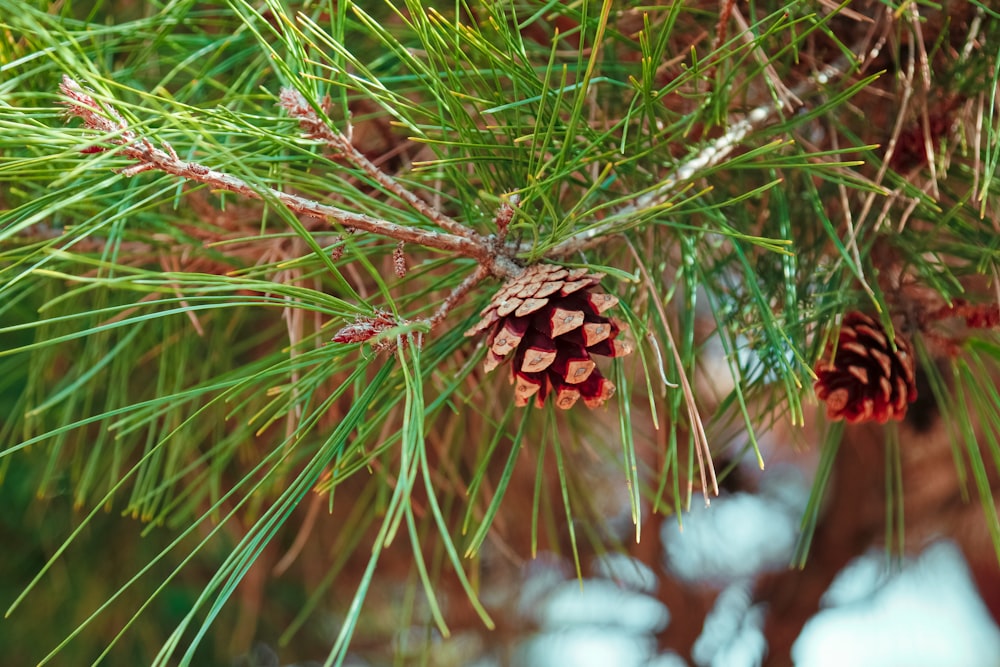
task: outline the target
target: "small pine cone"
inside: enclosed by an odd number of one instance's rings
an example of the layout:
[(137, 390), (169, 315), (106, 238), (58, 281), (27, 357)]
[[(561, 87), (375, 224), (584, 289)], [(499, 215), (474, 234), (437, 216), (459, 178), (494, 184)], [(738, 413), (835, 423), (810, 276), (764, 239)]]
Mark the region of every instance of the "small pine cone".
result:
[(895, 335), (895, 350), (890, 344), (886, 333), (880, 322), (862, 313), (855, 311), (847, 314), (842, 324), (835, 353), (833, 343), (815, 369), (818, 379), (814, 385), (817, 396), (827, 404), (827, 416), (832, 420), (846, 419), (850, 424), (874, 421), (883, 424), (891, 419), (902, 420), (910, 403), (917, 398), (915, 379), (915, 363), (910, 342), (900, 332)]
[(511, 381), (515, 386), (515, 404), (526, 407), (533, 396), (539, 408), (550, 395), (558, 407), (568, 410), (581, 398), (590, 409), (600, 406), (614, 393), (615, 387), (596, 367), (591, 355), (616, 357), (631, 353), (631, 346), (619, 337), (625, 325), (603, 314), (618, 303), (617, 297), (593, 290), (604, 274), (589, 273), (586, 269), (569, 269), (554, 265), (542, 264), (529, 267), (518, 277), (510, 280), (495, 294), (490, 303), (481, 313), (481, 320), (465, 333), (468, 337), (489, 330), (485, 368), (488, 372), (512, 358)]
[(373, 316), (360, 316), (354, 322), (339, 329), (332, 338), (332, 342), (345, 344), (362, 343), (374, 340), (373, 349), (378, 352), (394, 349), (395, 340), (378, 340), (378, 336), (389, 329), (406, 324), (405, 320), (397, 319), (391, 312), (375, 309)]

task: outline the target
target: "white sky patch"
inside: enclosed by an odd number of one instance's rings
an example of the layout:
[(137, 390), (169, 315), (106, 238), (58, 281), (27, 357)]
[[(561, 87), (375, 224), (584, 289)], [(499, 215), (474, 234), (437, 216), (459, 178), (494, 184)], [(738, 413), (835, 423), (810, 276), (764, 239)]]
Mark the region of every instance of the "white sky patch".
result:
[(675, 652), (671, 651), (667, 651), (656, 656), (646, 663), (643, 667), (689, 667), (688, 663), (679, 655)]
[[(919, 556), (890, 566), (883, 551), (857, 559), (840, 574), (823, 597), (823, 609), (808, 623), (793, 648), (794, 667), (1000, 667), (1000, 633), (981, 600), (959, 550), (950, 541), (932, 545)], [(696, 667), (758, 667), (767, 651), (762, 630), (767, 607), (752, 602), (752, 582), (763, 570), (787, 568), (796, 537), (809, 482), (796, 470), (777, 468), (762, 482), (760, 494), (738, 493), (720, 498), (707, 509), (698, 502), (683, 518), (683, 532), (673, 520), (663, 523), (664, 562), (675, 576), (693, 585), (717, 585), (721, 592), (691, 653)], [(670, 623), (670, 612), (650, 594), (656, 590), (655, 572), (622, 553), (595, 558), (591, 570), (596, 576), (580, 584), (558, 560), (535, 562), (520, 592), (520, 607), (539, 624), (539, 631), (518, 644), (513, 663), (523, 667), (686, 667), (685, 659), (670, 650), (658, 654), (654, 636)]]
[(557, 632), (548, 632), (537, 635), (522, 644), (513, 663), (526, 667), (645, 667), (654, 656), (655, 641), (649, 636), (627, 634), (618, 629), (599, 627), (568, 628)]
[(792, 650), (795, 667), (918, 667), (1000, 667), (1000, 633), (979, 597), (961, 553), (951, 542), (941, 542), (928, 547), (919, 558), (906, 561), (898, 574), (885, 578), (885, 554), (864, 556), (842, 572), (823, 600), (832, 605), (808, 622)]

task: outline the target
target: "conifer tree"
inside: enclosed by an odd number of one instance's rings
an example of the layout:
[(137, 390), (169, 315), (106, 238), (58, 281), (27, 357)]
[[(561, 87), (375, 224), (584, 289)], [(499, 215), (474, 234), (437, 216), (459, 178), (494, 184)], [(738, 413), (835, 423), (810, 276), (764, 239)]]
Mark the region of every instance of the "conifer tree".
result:
[[(268, 630), (285, 646), (322, 647), (324, 664), (342, 664), (351, 650), (383, 660), (449, 655), (431, 639), (462, 627), (502, 627), (490, 567), (558, 552), (582, 575), (589, 557), (613, 549), (645, 554), (660, 521), (678, 522), (693, 503), (708, 504), (751, 463), (765, 477), (770, 455), (794, 459), (793, 447), (815, 454), (815, 477), (791, 570), (756, 590), (774, 609), (773, 655), (782, 655), (838, 568), (873, 543), (901, 553), (938, 529), (944, 505), (977, 515), (958, 537), (984, 586), (999, 583), (1000, 529), (994, 492), (1000, 470), (998, 213), (1000, 15), (987, 3), (815, 2), (423, 2), (419, 0), (60, 3), (0, 0), (0, 436), (3, 503), (19, 510), (2, 527), (18, 548), (3, 567), (10, 628), (19, 627), (15, 664), (113, 664), (226, 665)], [(608, 498), (627, 497), (629, 539), (609, 528)], [(931, 479), (946, 479), (947, 492), (924, 503)], [(399, 640), (403, 627), (420, 627), (426, 636)], [(797, 586), (803, 595), (782, 607), (782, 592)]]

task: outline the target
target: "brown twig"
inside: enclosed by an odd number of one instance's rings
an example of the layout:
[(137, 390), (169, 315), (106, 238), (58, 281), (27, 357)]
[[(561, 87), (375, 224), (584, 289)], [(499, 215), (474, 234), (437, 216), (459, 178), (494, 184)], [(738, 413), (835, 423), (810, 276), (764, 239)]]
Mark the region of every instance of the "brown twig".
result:
[(995, 303), (971, 303), (964, 299), (956, 298), (950, 303), (942, 306), (938, 309), (925, 315), (921, 323), (925, 326), (929, 323), (935, 322), (954, 317), (964, 319), (966, 326), (972, 329), (980, 329), (995, 328), (1000, 326), (1000, 307)]
[[(376, 308), (371, 315), (357, 317), (353, 323), (346, 325), (337, 331), (332, 338), (332, 342), (346, 344), (367, 342), (380, 336), (383, 332), (409, 323), (407, 321), (396, 317), (393, 313)], [(373, 346), (378, 352), (394, 348), (394, 342), (385, 340), (379, 340)]]
[(734, 8), (735, 0), (720, 0), (720, 10), (719, 19), (716, 25), (716, 36), (713, 45), (713, 50), (717, 50), (726, 41), (727, 35), (727, 30), (728, 22)]
[(449, 295), (430, 318), (429, 317), (426, 321), (432, 329), (445, 319), (447, 315), (451, 310), (468, 292), (489, 275), (489, 271), (484, 266), (480, 265), (477, 270), (465, 278)]
[(505, 243), (509, 229), (509, 225), (514, 215), (515, 209), (520, 203), (520, 195), (513, 193), (503, 199), (493, 221), (497, 242), (501, 244)]
[(476, 237), (475, 232), (428, 204), (389, 175), (383, 171), (355, 147), (348, 137), (330, 127), (328, 123), (321, 119), (298, 91), (290, 88), (283, 88), (279, 98), (282, 107), (293, 117), (299, 120), (300, 126), (308, 138), (321, 141), (361, 169), (387, 191), (393, 194), (440, 227), (455, 235), (471, 239)]
[(405, 245), (403, 241), (399, 241), (393, 252), (393, 260), (394, 272), (397, 277), (404, 278), (407, 272), (407, 267), (405, 255)]
[(740, 38), (750, 47), (750, 51), (757, 63), (762, 67), (764, 75), (767, 79), (770, 87), (781, 103), (782, 107), (789, 109), (794, 109), (802, 106), (803, 102), (795, 93), (786, 86), (768, 56), (761, 47), (749, 23), (743, 16), (738, 8), (733, 7), (733, 3), (727, 3), (727, 8), (740, 29)]
[(472, 258), (484, 265), (491, 274), (504, 278), (518, 274), (521, 268), (510, 258), (508, 249), (496, 243), (494, 237), (485, 237), (466, 229), (461, 235), (411, 227), (317, 202), (301, 196), (262, 186), (253, 185), (233, 175), (211, 169), (198, 163), (181, 160), (169, 144), (164, 143), (162, 149), (155, 147), (146, 137), (138, 137), (129, 127), (126, 121), (111, 107), (102, 106), (75, 81), (65, 75), (59, 89), (67, 99), (68, 113), (82, 119), (86, 127), (105, 133), (104, 142), (118, 147), (120, 153), (137, 163), (120, 171), (128, 177), (147, 171), (156, 170), (255, 199), (277, 201), (293, 212), (339, 223), (344, 226), (377, 234), (407, 243), (412, 243)]

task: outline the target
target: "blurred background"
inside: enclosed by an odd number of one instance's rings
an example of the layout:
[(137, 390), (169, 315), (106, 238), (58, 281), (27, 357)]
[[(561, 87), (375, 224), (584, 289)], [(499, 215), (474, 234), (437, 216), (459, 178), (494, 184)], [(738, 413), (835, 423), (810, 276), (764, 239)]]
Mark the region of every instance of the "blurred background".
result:
[[(581, 580), (568, 553), (543, 550), (534, 558), (527, 557), (527, 526), (507, 518), (482, 549), (481, 598), (499, 627), (486, 631), (451, 578), (444, 576), (439, 596), (454, 635), (442, 639), (416, 586), (408, 543), (395, 543), (382, 562), (356, 635), (349, 664), (377, 666), (399, 664), (492, 666), (747, 667), (767, 665), (882, 667), (994, 667), (1000, 663), (998, 566), (977, 505), (962, 500), (947, 440), (933, 418), (929, 429), (901, 426), (908, 504), (905, 554), (886, 549), (884, 444), (879, 428), (853, 427), (847, 431), (809, 559), (802, 569), (790, 567), (816, 463), (815, 448), (777, 428), (765, 440), (768, 467), (762, 473), (753, 460), (740, 461), (725, 478), (722, 494), (708, 505), (696, 494), (690, 511), (679, 517), (644, 512), (640, 543), (636, 544), (622, 470), (600, 457), (582, 455), (576, 463), (588, 469), (594, 504), (605, 511), (604, 543), (619, 545), (604, 553), (583, 547)], [(266, 548), (200, 648), (196, 665), (264, 667), (322, 665), (366, 564), (364, 553), (350, 556), (332, 586), (315, 600), (313, 590), (328, 579), (330, 563), (343, 555), (332, 549), (345, 517), (327, 513), (320, 493), (312, 505), (300, 509), (278, 541)], [(173, 531), (100, 510), (21, 608), (0, 624), (7, 665), (33, 665), (132, 575), (136, 564), (152, 560), (177, 536)], [(78, 525), (83, 509), (70, 507), (62, 497), (37, 500), (26, 470), (34, 451), (9, 463), (3, 485), (1, 597), (11, 601)], [(147, 591), (158, 580), (170, 583), (101, 665), (146, 665), (198, 595), (226, 548), (224, 540), (201, 554), (176, 577), (177, 561), (161, 557), (145, 574)], [(132, 592), (103, 613), (55, 659), (53, 664), (78, 665), (95, 660), (144, 600)], [(520, 484), (533, 485), (532, 464)]]

